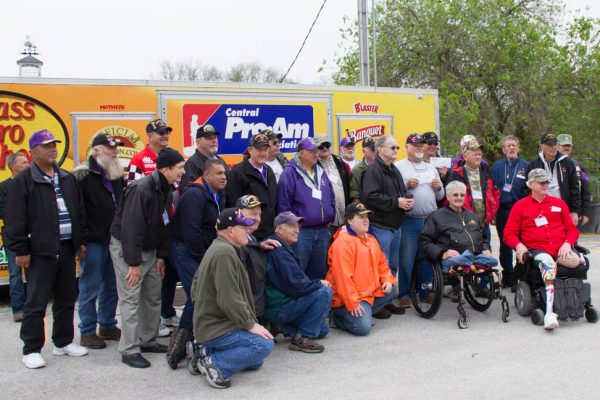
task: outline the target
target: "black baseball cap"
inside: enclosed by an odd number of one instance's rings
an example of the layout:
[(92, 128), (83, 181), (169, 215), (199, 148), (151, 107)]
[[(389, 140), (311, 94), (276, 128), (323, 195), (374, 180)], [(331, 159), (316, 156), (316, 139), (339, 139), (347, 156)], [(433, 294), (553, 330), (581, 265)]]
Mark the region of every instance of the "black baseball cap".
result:
[(122, 146), (123, 144), (122, 142), (115, 138), (111, 136), (108, 136), (104, 134), (99, 134), (94, 137), (94, 138), (92, 142), (92, 147), (98, 146), (99, 145), (103, 145), (113, 147)]
[(439, 139), (435, 132), (428, 131), (428, 132), (423, 133), (422, 136), (423, 140), (427, 142), (430, 141), (438, 141), (439, 143)]
[(238, 208), (227, 208), (220, 213), (217, 219), (216, 226), (216, 230), (223, 230), (229, 227), (241, 226), (248, 227), (252, 226), (256, 222), (254, 219), (246, 218), (244, 217)]
[(196, 136), (197, 139), (203, 137), (210, 137), (216, 135), (220, 135), (220, 132), (216, 131), (213, 126), (209, 124), (205, 124), (197, 129)]
[(546, 133), (541, 136), (540, 141), (541, 144), (553, 144), (558, 142), (557, 136), (555, 134), (551, 133)]
[(161, 119), (157, 119), (152, 121), (146, 126), (146, 132), (148, 133), (155, 132), (159, 133), (170, 132), (173, 130), (171, 127), (167, 126), (165, 122)]
[(257, 149), (259, 148), (266, 147), (270, 147), (268, 135), (261, 133), (258, 134), (254, 135), (250, 138), (249, 145), (249, 147), (253, 147)]
[(275, 133), (271, 130), (269, 129), (265, 129), (260, 131), (259, 132), (259, 133), (267, 135), (268, 139), (271, 140), (276, 139), (280, 139), (284, 136), (280, 133)]
[(406, 140), (406, 144), (417, 145), (425, 142), (424, 138), (419, 134), (417, 133), (411, 133), (407, 138)]
[(344, 216), (345, 219), (349, 219), (351, 218), (355, 215), (364, 215), (368, 214), (373, 213), (373, 211), (369, 210), (361, 203), (350, 203), (346, 208)]
[(244, 209), (249, 209), (259, 207), (264, 208), (268, 205), (267, 204), (260, 201), (256, 195), (244, 195), (237, 200), (235, 204), (235, 208)]
[(369, 136), (370, 137), (366, 137), (362, 142), (362, 148), (368, 148), (374, 151), (375, 151), (375, 140), (373, 137)]

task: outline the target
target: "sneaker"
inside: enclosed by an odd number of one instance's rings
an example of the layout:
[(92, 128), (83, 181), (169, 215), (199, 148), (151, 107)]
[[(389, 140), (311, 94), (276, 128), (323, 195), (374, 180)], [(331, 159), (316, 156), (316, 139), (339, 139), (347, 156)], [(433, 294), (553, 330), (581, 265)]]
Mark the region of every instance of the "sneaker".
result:
[(378, 319), (387, 319), (391, 317), (392, 313), (388, 310), (384, 308), (383, 308), (377, 312), (372, 314), (372, 317)]
[(404, 297), (400, 299), (399, 304), (398, 306), (401, 308), (409, 308), (412, 306), (412, 302), (410, 298), (406, 297)]
[(26, 368), (31, 369), (35, 369), (42, 368), (46, 366), (46, 363), (44, 359), (41, 355), (40, 353), (29, 353), (31, 354), (24, 355), (22, 360), (26, 367)]
[(168, 346), (166, 356), (168, 364), (172, 369), (177, 369), (179, 362), (186, 358), (186, 344), (192, 339), (191, 334), (187, 329), (177, 327), (174, 331)]
[(405, 314), (406, 310), (405, 308), (397, 306), (392, 303), (388, 304), (389, 305), (384, 306), (384, 309), (390, 312), (395, 315), (400, 315)]
[(116, 326), (111, 329), (100, 327), (98, 333), (98, 337), (104, 340), (106, 340), (119, 341), (121, 336), (121, 330), (117, 327)]
[(191, 375), (198, 375), (203, 373), (200, 367), (201, 359), (206, 357), (205, 348), (194, 340), (192, 340), (187, 342), (186, 347), (186, 358), (187, 368)]
[(553, 313), (549, 313), (544, 316), (544, 328), (547, 330), (551, 330), (555, 329), (559, 327), (558, 318), (557, 314)]
[(207, 380), (210, 385), (216, 388), (221, 389), (227, 388), (231, 386), (231, 381), (223, 377), (221, 373), (213, 363), (211, 358), (213, 357), (209, 356), (204, 358), (200, 358), (200, 362), (198, 364), (201, 374), (205, 375)]
[(328, 318), (328, 324), (331, 329), (340, 329), (340, 328), (333, 317), (329, 317), (331, 318)]
[(460, 295), (459, 294), (459, 289), (457, 288), (450, 287), (445, 289), (443, 293), (443, 297), (449, 298), (452, 302), (456, 303), (459, 302)]
[(166, 326), (169, 327), (178, 327), (180, 322), (180, 318), (176, 315), (173, 316), (169, 318), (163, 318), (161, 315), (161, 324)]
[(92, 349), (101, 349), (106, 348), (106, 344), (103, 339), (94, 334), (92, 335), (81, 335), (81, 341), (80, 339), (81, 346), (83, 346)]
[(167, 337), (171, 335), (172, 329), (168, 327), (161, 322), (159, 326), (158, 336), (161, 337)]
[(66, 355), (75, 357), (84, 356), (88, 354), (87, 348), (81, 346), (74, 343), (71, 343), (63, 347), (54, 346), (52, 352), (53, 355), (58, 356), (62, 356)]
[[(23, 311), (13, 312), (13, 321), (17, 323), (22, 322), (24, 318), (24, 313)], [(30, 353), (33, 354), (38, 354), (36, 353)]]
[(324, 346), (316, 342), (314, 339), (305, 336), (297, 335), (292, 340), (291, 344), (289, 345), (289, 349), (295, 351), (300, 351), (306, 353), (322, 353), (324, 350)]

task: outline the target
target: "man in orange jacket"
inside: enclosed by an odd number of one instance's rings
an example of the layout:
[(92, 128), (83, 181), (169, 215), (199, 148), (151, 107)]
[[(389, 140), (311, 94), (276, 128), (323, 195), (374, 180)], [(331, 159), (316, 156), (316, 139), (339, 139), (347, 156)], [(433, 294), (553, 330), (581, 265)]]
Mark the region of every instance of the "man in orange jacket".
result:
[(345, 216), (346, 224), (336, 233), (328, 254), (329, 268), (327, 279), (331, 284), (334, 293), (332, 305), (332, 325), (359, 336), (365, 336), (369, 334), (372, 324), (372, 317), (383, 319), (391, 316), (390, 312), (382, 307), (392, 303), (392, 286), (397, 283), (388, 266), (387, 260), (374, 236), (369, 234), (369, 221), (368, 214), (372, 212), (360, 203), (352, 203), (346, 207)]

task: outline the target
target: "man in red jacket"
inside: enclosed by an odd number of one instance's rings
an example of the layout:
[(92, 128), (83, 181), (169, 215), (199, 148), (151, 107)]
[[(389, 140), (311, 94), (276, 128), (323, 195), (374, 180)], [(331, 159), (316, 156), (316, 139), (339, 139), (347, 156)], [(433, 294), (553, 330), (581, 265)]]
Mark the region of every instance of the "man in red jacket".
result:
[(546, 289), (546, 314), (544, 318), (544, 329), (551, 330), (558, 327), (557, 315), (553, 312), (554, 290), (554, 284), (557, 268), (557, 261), (560, 265), (570, 268), (575, 268), (581, 263), (580, 257), (572, 248), (580, 235), (573, 223), (567, 205), (562, 199), (548, 195), (550, 177), (544, 169), (538, 168), (532, 170), (528, 175), (527, 185), (532, 190), (530, 195), (516, 202), (510, 213), (504, 232), (504, 241), (510, 247), (516, 250), (517, 261), (522, 263), (527, 252), (534, 256), (534, 265), (539, 266)]

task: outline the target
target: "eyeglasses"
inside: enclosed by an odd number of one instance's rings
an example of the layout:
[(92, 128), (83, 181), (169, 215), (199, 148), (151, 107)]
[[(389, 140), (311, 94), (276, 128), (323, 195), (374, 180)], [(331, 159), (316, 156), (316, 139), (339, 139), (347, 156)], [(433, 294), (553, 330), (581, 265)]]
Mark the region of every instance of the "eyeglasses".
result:
[(438, 145), (438, 141), (433, 140), (431, 141), (425, 141), (425, 144), (429, 145), (433, 145), (437, 146)]
[(329, 144), (323, 144), (317, 147), (319, 150), (330, 149), (331, 145)]
[(273, 140), (271, 142), (270, 140), (270, 144), (273, 146), (275, 146), (279, 145), (279, 140)]
[(463, 193), (454, 193), (453, 192), (452, 197), (460, 198), (464, 198), (466, 195)]
[(400, 148), (400, 146), (392, 146), (386, 147), (388, 146), (383, 146), (384, 148), (388, 148), (392, 150), (393, 151), (399, 150)]

